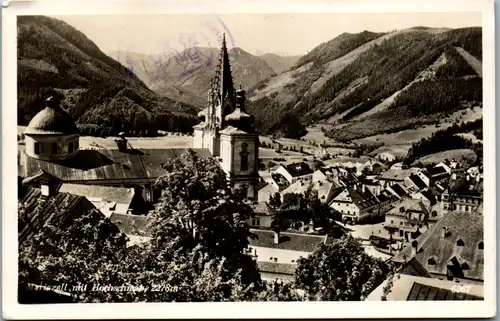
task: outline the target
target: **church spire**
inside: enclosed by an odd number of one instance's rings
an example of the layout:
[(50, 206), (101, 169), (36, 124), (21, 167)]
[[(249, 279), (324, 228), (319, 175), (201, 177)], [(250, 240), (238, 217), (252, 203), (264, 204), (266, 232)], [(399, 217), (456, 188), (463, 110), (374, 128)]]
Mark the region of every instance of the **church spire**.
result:
[(216, 77), (219, 76), (219, 88), (220, 92), (219, 93), (222, 104), (227, 96), (231, 101), (234, 105), (234, 93), (235, 93), (231, 71), (228, 53), (226, 43), (225, 32), (223, 36), (221, 52), (220, 51), (219, 65), (216, 72)]

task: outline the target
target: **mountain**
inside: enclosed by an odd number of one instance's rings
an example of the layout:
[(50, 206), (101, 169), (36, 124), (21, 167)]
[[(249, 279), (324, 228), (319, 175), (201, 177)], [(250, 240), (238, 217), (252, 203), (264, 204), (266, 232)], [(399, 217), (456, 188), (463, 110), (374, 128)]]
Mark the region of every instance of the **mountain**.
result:
[(276, 73), (277, 74), (279, 74), (289, 69), (298, 61), (301, 56), (284, 56), (272, 53), (265, 53), (267, 54), (260, 55), (259, 58), (265, 61)]
[[(44, 107), (44, 100), (49, 95), (57, 95), (62, 101), (62, 106), (79, 124), (90, 124), (119, 127), (114, 130), (127, 130), (144, 131), (148, 129), (187, 130), (188, 125), (196, 123), (196, 108), (172, 99), (160, 96), (152, 91), (127, 68), (105, 54), (89, 39), (82, 33), (63, 21), (43, 16), (19, 16), (17, 25), (18, 37), (17, 51), (18, 55), (18, 123), (25, 126), (35, 114)], [(181, 121), (183, 126), (177, 126)]]
[[(215, 74), (215, 70), (219, 57), (220, 48), (212, 48), (196, 47), (179, 52), (163, 53), (156, 55), (147, 55), (122, 51), (108, 53), (131, 70), (154, 91), (158, 94), (200, 107), (205, 105), (207, 93), (210, 86), (210, 82)], [(244, 88), (248, 89), (267, 78), (277, 74), (264, 60), (249, 53), (239, 48), (231, 48), (229, 54), (232, 74), (236, 87), (240, 82)], [(175, 94), (180, 92), (179, 96)]]
[(325, 134), (333, 138), (345, 141), (377, 134), (397, 131), (428, 123), (437, 123), (444, 116), (456, 110), (468, 107), (472, 104), (482, 104), (482, 77), (475, 71), (480, 69), (482, 52), (482, 28), (440, 29), (417, 27), (382, 34), (366, 31), (356, 34), (345, 33), (325, 43), (321, 44), (302, 57), (287, 71), (263, 81), (250, 90), (248, 95), (251, 101), (248, 105), (249, 111), (255, 115), (257, 128), (264, 133), (283, 133), (281, 129), (290, 118), (298, 119), (303, 126), (321, 123), (331, 124), (333, 128)]

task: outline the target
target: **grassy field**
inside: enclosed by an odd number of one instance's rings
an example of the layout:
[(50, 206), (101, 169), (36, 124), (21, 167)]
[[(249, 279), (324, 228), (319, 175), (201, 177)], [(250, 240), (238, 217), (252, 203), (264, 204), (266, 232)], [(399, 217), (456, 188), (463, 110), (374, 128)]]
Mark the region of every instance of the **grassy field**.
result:
[(477, 157), (474, 151), (470, 149), (458, 149), (454, 150), (451, 150), (437, 153), (428, 155), (421, 158), (416, 161), (420, 162), (425, 165), (434, 163), (438, 163), (447, 159), (451, 160), (452, 159), (461, 160), (466, 162), (464, 163), (470, 164), (474, 163)]
[(411, 145), (407, 144), (403, 144), (405, 145), (395, 145), (383, 146), (370, 153), (370, 155), (375, 157), (378, 154), (383, 152), (387, 152), (397, 157), (402, 157), (406, 156)]

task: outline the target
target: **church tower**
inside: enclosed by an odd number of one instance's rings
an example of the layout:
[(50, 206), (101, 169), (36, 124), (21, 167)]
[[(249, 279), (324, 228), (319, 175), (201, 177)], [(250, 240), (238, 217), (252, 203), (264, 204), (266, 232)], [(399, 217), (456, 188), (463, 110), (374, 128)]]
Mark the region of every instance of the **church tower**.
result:
[(233, 188), (242, 189), (249, 200), (257, 200), (258, 168), (259, 134), (253, 128), (254, 117), (245, 111), (245, 91), (241, 88), (235, 91), (231, 73), (228, 53), (224, 34), (220, 55), (215, 75), (211, 82), (208, 94), (207, 107), (198, 114), (202, 122), (194, 127), (194, 148), (208, 148), (213, 156), (218, 158), (222, 168), (226, 173)]

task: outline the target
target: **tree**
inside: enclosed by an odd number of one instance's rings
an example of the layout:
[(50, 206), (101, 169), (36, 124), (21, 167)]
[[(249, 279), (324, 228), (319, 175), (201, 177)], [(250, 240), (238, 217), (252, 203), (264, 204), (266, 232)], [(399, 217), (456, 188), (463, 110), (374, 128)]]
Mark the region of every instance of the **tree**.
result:
[(316, 251), (307, 257), (299, 259), (297, 268), (295, 272), (295, 282), (298, 289), (302, 289), (307, 293), (308, 299), (313, 300), (342, 301), (362, 300), (368, 296), (375, 288), (385, 280), (390, 271), (390, 266), (379, 259), (372, 257), (365, 253), (363, 247), (355, 240), (352, 237), (348, 236), (340, 239), (336, 239), (330, 244), (323, 245)]
[[(31, 237), (19, 244), (19, 300), (23, 302), (29, 294), (29, 284), (43, 285), (50, 288), (66, 284), (71, 288), (65, 289), (75, 296), (72, 300), (84, 302), (119, 300), (120, 293), (112, 291), (91, 291), (95, 284), (120, 285), (131, 281), (117, 277), (120, 263), (125, 259), (127, 238), (110, 220), (97, 210), (92, 210), (87, 213), (72, 220), (68, 225), (61, 226), (62, 222), (54, 222), (45, 225)], [(86, 285), (86, 288), (76, 292), (72, 291), (71, 286)]]
[(270, 196), (269, 204), (272, 208), (276, 210), (280, 208), (282, 204), (281, 200), (281, 196), (278, 191), (275, 194)]

